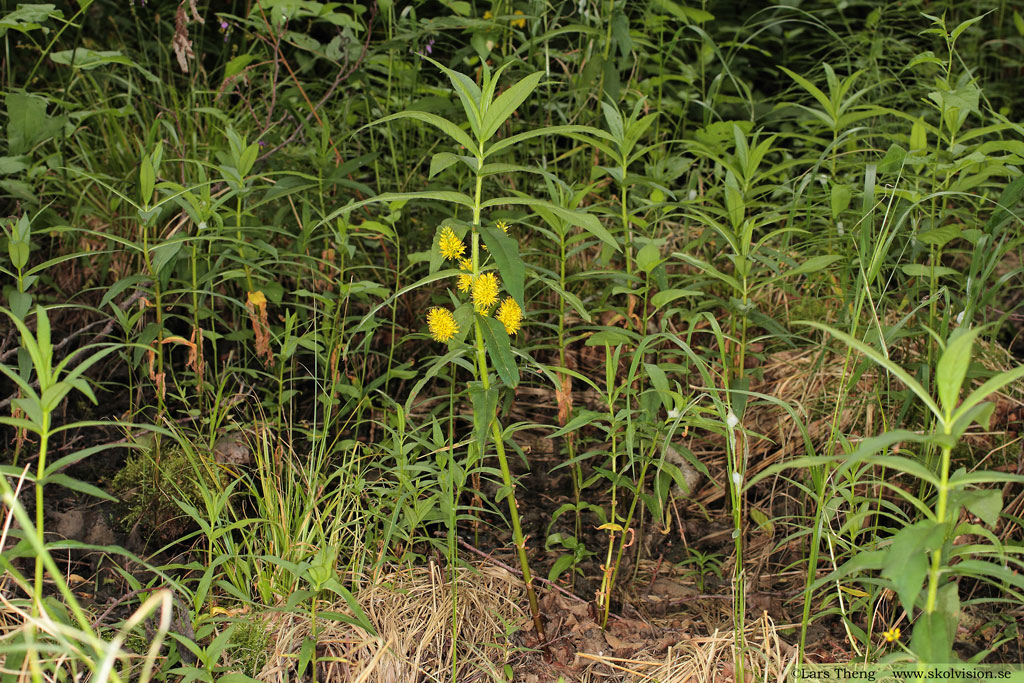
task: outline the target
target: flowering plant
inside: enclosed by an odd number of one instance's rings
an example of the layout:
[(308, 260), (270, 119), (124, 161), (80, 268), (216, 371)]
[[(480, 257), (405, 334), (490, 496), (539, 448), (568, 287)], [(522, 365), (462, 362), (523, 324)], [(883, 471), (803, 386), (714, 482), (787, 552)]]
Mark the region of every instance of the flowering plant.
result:
[[(503, 430), (499, 420), (500, 388), (515, 388), (521, 379), (509, 339), (522, 329), (525, 287), (525, 268), (516, 239), (508, 235), (508, 225), (502, 220), (489, 227), (481, 220), (485, 211), (498, 206), (530, 206), (589, 232), (616, 251), (619, 244), (595, 216), (521, 194), (484, 199), (483, 186), (487, 177), (521, 171), (546, 174), (544, 170), (493, 162), (493, 158), (526, 140), (543, 135), (585, 133), (602, 138), (609, 134), (587, 126), (563, 125), (527, 131), (492, 140), (541, 81), (543, 71), (528, 75), (495, 96), (500, 75), (512, 62), (492, 73), (485, 63), (480, 73), (480, 84), (463, 74), (447, 68), (426, 55), (420, 55), (447, 75), (461, 103), (470, 127), (468, 132), (455, 123), (433, 113), (410, 110), (383, 117), (369, 126), (403, 118), (417, 120), (437, 128), (455, 143), (459, 153), (443, 151), (432, 156), (429, 173), (432, 178), (455, 164), (464, 163), (473, 173), (473, 194), (453, 190), (387, 193), (342, 207), (323, 219), (325, 224), (368, 203), (427, 199), (451, 204), (471, 212), (469, 224), (442, 225), (435, 238), (434, 265), (439, 267), (443, 261), (454, 262), (458, 268), (431, 274), (395, 295), (456, 275), (455, 289), (469, 298), (454, 311), (438, 305), (427, 310), (426, 327), (435, 341), (454, 344), (472, 330), (472, 343), (465, 349), (473, 355), (474, 380), (468, 383), (473, 409), (473, 439), (470, 447), (483, 456), (490, 441), (499, 465), (509, 507), (509, 518), (535, 625), (543, 640), (543, 630), (514, 492), (514, 484), (505, 451)], [(463, 350), (454, 346), (446, 358)]]

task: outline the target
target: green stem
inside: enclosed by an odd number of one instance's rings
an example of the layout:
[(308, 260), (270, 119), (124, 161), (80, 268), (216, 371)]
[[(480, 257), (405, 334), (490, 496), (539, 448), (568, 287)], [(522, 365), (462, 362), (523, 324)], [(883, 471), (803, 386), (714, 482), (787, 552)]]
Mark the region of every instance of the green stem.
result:
[[(452, 603), (452, 643), (457, 643), (459, 633), (457, 575), (458, 568), (456, 535), (458, 512), (457, 508), (460, 491), (456, 491), (457, 485), (455, 470), (455, 445), (456, 440), (454, 423), (455, 407), (455, 398), (454, 383), (449, 383), (449, 392), (448, 432), (447, 436), (448, 444), (448, 459), (445, 486), (449, 507), (447, 542), (448, 561), (451, 579)], [(452, 647), (451, 683), (457, 683), (458, 657), (458, 648)], [(452, 367), (453, 376), (455, 372), (455, 366), (453, 362)]]
[(316, 605), (317, 599), (315, 595), (312, 600), (310, 613), (311, 615), (311, 632), (313, 641), (313, 645), (311, 658), (312, 674), (312, 679), (313, 683), (317, 683), (317, 647), (318, 641)]
[[(491, 433), (499, 463), (503, 483), (508, 491), (508, 506), (514, 541), (528, 595), (531, 613), (538, 636), (543, 642), (545, 638), (539, 610), (539, 605), (533, 585), (533, 580), (525, 547), (525, 539), (522, 531), (515, 494), (515, 488), (504, 447), (502, 431), (498, 417), (496, 415), (491, 423)], [(475, 324), (475, 336), (480, 377), (485, 392), (490, 388), (485, 348), (479, 320)]]
[(748, 279), (745, 275), (743, 279), (742, 302), (743, 310), (742, 312), (739, 342), (737, 367), (734, 368), (735, 376), (738, 381), (743, 379), (745, 367), (745, 358), (746, 340), (749, 323), (747, 312), (747, 308), (749, 304), (749, 294)]
[[(942, 450), (942, 459), (936, 511), (936, 519), (941, 524), (947, 525), (949, 481), (949, 472), (951, 457), (951, 447), (945, 446)], [(937, 597), (942, 561), (942, 545), (932, 553), (925, 610), (929, 614), (936, 610)], [(944, 431), (948, 436), (950, 432), (948, 427)]]
[[(44, 512), (43, 479), (45, 475), (48, 446), (49, 429), (51, 416), (49, 411), (44, 410), (42, 414), (37, 475), (35, 490), (36, 498), (36, 533), (41, 548), (45, 545), (44, 530)], [(33, 615), (38, 617), (43, 594), (43, 560), (41, 554), (37, 553), (35, 560), (35, 594), (33, 602)]]
[(624, 162), (621, 167), (623, 180), (620, 193), (621, 197), (620, 215), (623, 227), (626, 242), (624, 246), (626, 261), (627, 274), (633, 275), (632, 250), (632, 234), (630, 224), (628, 217), (626, 176), (627, 170), (626, 165)]
[[(531, 613), (538, 636), (543, 643), (545, 637), (539, 610), (539, 605), (533, 585), (533, 580), (525, 547), (525, 540), (521, 526), (513, 481), (504, 447), (502, 429), (496, 414), (491, 421), (491, 431), (503, 483), (508, 492), (508, 505), (514, 541), (528, 595)], [(476, 178), (473, 211), (472, 253), (473, 273), (474, 279), (480, 275), (479, 254), (479, 228), (481, 224), (482, 192), (482, 176), (478, 174)], [(479, 377), (485, 392), (490, 388), (490, 384), (486, 352), (480, 321), (478, 316), (474, 323), (476, 352)], [(478, 169), (483, 167), (484, 147), (481, 141), (477, 154)]]
[[(624, 521), (622, 533), (609, 584), (609, 594), (605, 599), (605, 609), (602, 621), (602, 630), (606, 627), (610, 604), (610, 590), (615, 585), (623, 554), (627, 545), (626, 541), (631, 529), (631, 525), (641, 493), (639, 488), (631, 501), (630, 508)], [(637, 477), (638, 486), (642, 487), (651, 458), (646, 458)], [(631, 545), (634, 539), (629, 539)]]
[(244, 236), (242, 230), (241, 218), (242, 210), (242, 199), (241, 190), (236, 198), (236, 234), (238, 241), (238, 248), (246, 278), (247, 291), (250, 292), (254, 291), (251, 272), (243, 246), (245, 242)]
[[(145, 267), (153, 282), (154, 310), (157, 326), (157, 334), (154, 351), (157, 363), (157, 376), (159, 380), (156, 393), (159, 411), (161, 415), (165, 412), (165, 397), (159, 383), (166, 387), (166, 379), (164, 373), (163, 341), (164, 337), (162, 293), (159, 275), (155, 269), (151, 256), (149, 237), (149, 227), (150, 221), (146, 220), (142, 226), (143, 247), (142, 252)], [(160, 457), (160, 440), (158, 435), (155, 441), (156, 461), (159, 465)], [(144, 205), (149, 209), (148, 198)]]
[[(581, 463), (577, 462), (575, 456), (575, 445), (571, 434), (566, 439), (569, 461), (573, 463), (571, 470), (572, 475), (574, 507), (574, 528), (576, 540), (581, 537), (582, 523), (579, 505), (582, 491), (583, 475)], [(558, 303), (559, 311), (557, 336), (560, 367), (566, 368), (565, 315), (565, 297), (558, 296)], [(560, 236), (560, 260), (559, 285), (562, 291), (567, 291), (566, 274), (566, 264), (567, 260), (565, 235), (563, 232)], [(557, 375), (559, 383), (558, 391), (563, 392), (564, 382), (570, 377), (560, 372)], [(575, 570), (571, 573), (570, 586), (574, 588), (575, 578)], [(566, 425), (560, 421), (559, 428)], [(567, 421), (572, 415), (566, 415)]]
[(610, 52), (612, 37), (612, 23), (614, 12), (614, 0), (609, 0), (607, 10), (607, 27), (602, 56), (604, 60), (608, 59)]

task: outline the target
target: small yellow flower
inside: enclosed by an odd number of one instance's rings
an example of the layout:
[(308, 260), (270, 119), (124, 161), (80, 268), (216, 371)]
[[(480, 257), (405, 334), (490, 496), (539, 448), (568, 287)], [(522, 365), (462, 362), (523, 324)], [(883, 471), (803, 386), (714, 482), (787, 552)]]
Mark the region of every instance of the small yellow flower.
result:
[(459, 269), (465, 271), (471, 272), (473, 268), (471, 259), (463, 258), (459, 262)]
[(442, 230), (439, 240), (439, 249), (441, 254), (447, 259), (451, 260), (462, 257), (465, 252), (466, 248), (462, 241), (455, 234), (451, 227), (446, 226)]
[[(495, 225), (496, 228), (501, 230), (507, 235), (509, 227), (508, 223), (500, 219)], [(488, 247), (484, 244), (480, 244), (485, 251), (488, 251)]]
[(901, 632), (899, 627), (894, 627), (890, 629), (883, 632), (883, 636), (886, 642), (890, 643), (899, 640), (901, 636)]
[(483, 17), (484, 20), (490, 19), (494, 16), (493, 15), (489, 10), (484, 12)]
[(475, 307), (478, 312), (485, 313), (489, 307), (497, 301), (499, 282), (497, 276), (493, 273), (485, 273), (476, 278), (472, 283), (472, 297)]
[(463, 273), (458, 276), (457, 283), (457, 289), (461, 292), (469, 292), (473, 281), (472, 275), (467, 273)]
[(496, 315), (496, 319), (503, 324), (508, 334), (513, 335), (517, 333), (521, 325), (522, 311), (516, 301), (511, 297), (506, 297), (501, 304)]
[(460, 332), (452, 312), (447, 309), (438, 307), (433, 307), (428, 311), (427, 318), (428, 329), (436, 341), (443, 342), (447, 342)]
[[(525, 19), (516, 19), (511, 22), (512, 26), (520, 29), (525, 28), (526, 23)], [(521, 16), (525, 14), (521, 10), (517, 10), (513, 14)]]
[(265, 295), (259, 290), (255, 291), (247, 292), (247, 304), (257, 308), (265, 306), (267, 302)]

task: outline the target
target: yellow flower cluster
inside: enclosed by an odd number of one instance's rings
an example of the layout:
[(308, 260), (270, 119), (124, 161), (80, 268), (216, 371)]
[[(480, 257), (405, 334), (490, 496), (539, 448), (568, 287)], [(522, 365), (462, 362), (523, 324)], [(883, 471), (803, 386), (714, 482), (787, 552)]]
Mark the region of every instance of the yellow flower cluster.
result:
[(882, 635), (886, 642), (894, 642), (900, 639), (901, 635), (900, 627), (894, 627), (890, 629), (883, 632)]
[(446, 342), (452, 339), (460, 331), (451, 311), (440, 307), (433, 307), (428, 311), (427, 318), (427, 324), (430, 332), (435, 340), (441, 342)]
[[(449, 260), (458, 260), (459, 268), (462, 272), (458, 275), (456, 286), (458, 291), (469, 294), (477, 313), (487, 316), (494, 305), (499, 301), (500, 280), (494, 272), (483, 273), (474, 278), (472, 274), (473, 264), (471, 260), (463, 257), (466, 248), (461, 239), (457, 237), (450, 226), (446, 226), (442, 229), (438, 242), (438, 247), (442, 256)], [(459, 332), (459, 328), (452, 312), (445, 308), (433, 307), (428, 311), (427, 318), (428, 329), (436, 341), (447, 342), (454, 338)], [(499, 305), (495, 318), (502, 324), (509, 335), (516, 335), (522, 326), (522, 309), (512, 297), (506, 297)], [(498, 221), (495, 226), (507, 234), (509, 225), (504, 221)]]
[(472, 264), (470, 260), (466, 259), (461, 259), (459, 265), (460, 270), (469, 272), (460, 273), (457, 280), (457, 290), (465, 293), (470, 291), (473, 279), (471, 274), (472, 268)]
[(508, 334), (513, 335), (517, 333), (521, 326), (522, 312), (519, 306), (512, 297), (506, 297), (501, 304), (496, 315), (496, 319), (503, 324)]
[(499, 286), (499, 282), (497, 276), (493, 273), (488, 272), (480, 275), (472, 282), (472, 297), (475, 308), (478, 312), (485, 314), (490, 307), (497, 301)]
[(442, 229), (439, 241), (439, 248), (441, 253), (446, 259), (451, 260), (461, 258), (465, 252), (466, 248), (461, 239), (457, 237), (451, 227), (447, 226)]

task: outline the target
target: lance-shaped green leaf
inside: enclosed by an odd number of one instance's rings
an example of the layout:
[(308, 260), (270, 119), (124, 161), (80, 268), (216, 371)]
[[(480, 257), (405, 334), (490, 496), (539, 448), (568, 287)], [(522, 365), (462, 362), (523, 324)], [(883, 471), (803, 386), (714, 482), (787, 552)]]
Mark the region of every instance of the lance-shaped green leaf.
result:
[(484, 452), (487, 438), (487, 431), (496, 415), (499, 394), (498, 387), (492, 386), (485, 390), (481, 382), (474, 381), (469, 383), (469, 390), (473, 411), (473, 438), (477, 442), (480, 454)]
[(678, 252), (674, 252), (673, 255), (696, 267), (705, 274), (720, 280), (735, 290), (739, 290), (743, 287), (738, 280), (732, 276), (722, 272), (709, 263), (686, 253)]
[(544, 73), (543, 71), (538, 71), (524, 78), (509, 88), (490, 104), (484, 113), (481, 134), (482, 140), (488, 140), (496, 133), (498, 129), (536, 88)]
[[(520, 172), (537, 174), (556, 182), (557, 178), (552, 174), (537, 167), (525, 166), (515, 164), (497, 163), (489, 163), (483, 165), (477, 173), (481, 176)], [(473, 170), (476, 170), (476, 166), (472, 166)]]
[(422, 199), (427, 199), (462, 205), (471, 208), (474, 204), (472, 198), (465, 194), (453, 191), (424, 191), (420, 192), (394, 193), (385, 193), (360, 201), (351, 203), (334, 210), (320, 221), (320, 225), (328, 224), (339, 216), (349, 213), (354, 210), (371, 204), (395, 201)]
[(621, 115), (617, 109), (612, 105), (606, 102), (601, 102), (601, 106), (604, 114), (607, 126), (612, 136), (613, 140), (621, 144), (624, 140), (625, 135), (624, 130), (624, 123)]
[[(584, 322), (590, 323), (592, 320), (591, 314), (581, 300), (574, 294), (564, 289), (554, 280), (537, 275), (536, 277), (572, 307)], [(694, 292), (696, 295), (700, 292)]]
[(860, 353), (866, 356), (895, 376), (907, 386), (932, 412), (940, 421), (945, 416), (925, 388), (905, 370), (897, 365), (876, 349), (867, 344), (829, 326), (818, 323), (806, 321), (799, 321), (799, 324), (807, 325), (826, 332), (840, 340)]
[(621, 149), (622, 158), (626, 160), (628, 165), (643, 156), (648, 151), (661, 145), (651, 145), (647, 146), (635, 153), (633, 151), (637, 143), (647, 130), (651, 126), (658, 116), (657, 112), (646, 115), (638, 121), (630, 121), (626, 134), (624, 144)]
[(1024, 365), (1022, 365), (992, 377), (965, 398), (953, 416), (953, 422), (957, 421), (977, 405), (983, 402), (994, 393), (1013, 382), (1024, 377)]
[(974, 406), (969, 410), (963, 413), (957, 412), (958, 417), (952, 421), (952, 426), (949, 431), (952, 437), (958, 440), (966, 430), (973, 423), (978, 423), (986, 432), (989, 428), (991, 417), (996, 406), (994, 402), (984, 402)]
[[(809, 80), (794, 72), (784, 67), (779, 66), (780, 70), (784, 72), (794, 80), (820, 103), (829, 116), (829, 118), (823, 118), (825, 124), (834, 125), (835, 121), (835, 113), (833, 110), (833, 104), (830, 98), (820, 89)], [(811, 113), (816, 111), (809, 107), (801, 107)]]
[(819, 255), (811, 257), (791, 270), (777, 277), (782, 278), (787, 278), (808, 273), (816, 273), (825, 269), (833, 263), (842, 259), (843, 257), (839, 255)]
[(936, 367), (936, 384), (941, 405), (947, 416), (951, 416), (956, 406), (957, 400), (970, 363), (973, 345), (979, 331), (959, 328), (952, 334)]
[(418, 381), (414, 384), (404, 406), (405, 411), (408, 412), (412, 406), (421, 389), (431, 381), (441, 371), (448, 368), (448, 363), (457, 363), (460, 357), (465, 354), (465, 347), (462, 345), (455, 345), (455, 347), (442, 356), (433, 361), (425, 371), (422, 371), (422, 375)]
[(959, 616), (959, 607), (958, 584), (951, 581), (938, 590), (935, 611), (922, 613), (914, 623), (910, 647), (921, 663), (948, 663), (956, 660), (952, 647), (956, 635)]
[(162, 81), (156, 76), (119, 51), (97, 51), (81, 47), (73, 49), (50, 53), (50, 59), (55, 63), (85, 70), (90, 70), (107, 64), (118, 64), (128, 66), (138, 70), (150, 83), (161, 83)]
[(945, 525), (929, 520), (923, 520), (901, 530), (893, 538), (882, 567), (882, 576), (891, 581), (899, 597), (902, 607), (908, 614), (912, 613), (917, 598), (921, 591), (928, 568), (928, 552), (934, 550), (942, 544)]
[[(393, 304), (397, 300), (409, 292), (437, 281), (453, 277), (459, 274), (458, 269), (446, 269), (428, 275), (413, 283), (404, 287), (378, 304), (368, 312), (364, 316), (352, 331), (352, 335), (365, 332), (377, 324), (376, 314), (382, 309)], [(0, 372), (4, 366), (0, 364)]]
[(368, 127), (399, 119), (407, 118), (421, 121), (436, 127), (450, 137), (453, 141), (470, 151), (474, 151), (478, 148), (470, 136), (456, 124), (435, 114), (419, 111), (403, 111), (379, 119), (360, 128), (357, 133)]
[(513, 64), (512, 59), (504, 63), (492, 74), (486, 64), (483, 65), (481, 72), (481, 81), (480, 86), (481, 90), (480, 103), (480, 108), (482, 119), (494, 101), (494, 94), (501, 76), (505, 70)]
[(63, 12), (56, 10), (54, 4), (19, 4), (16, 10), (7, 13), (0, 20), (0, 36), (4, 35), (8, 29), (15, 29), (27, 35), (30, 31), (42, 28), (44, 33), (49, 33), (49, 28), (44, 27), (42, 23), (52, 17), (59, 19), (63, 17)]
[[(461, 101), (472, 130), (478, 139), (486, 139), (481, 137), (482, 123), (481, 106), (482, 94), (480, 89), (473, 80), (464, 74), (447, 68), (432, 58), (422, 55), (425, 59), (433, 64), (447, 75)], [(475, 151), (478, 147), (474, 144), (467, 145), (467, 149)]]
[(501, 197), (488, 200), (482, 203), (482, 208), (503, 205), (523, 205), (535, 207), (540, 205), (558, 216), (567, 222), (582, 228), (610, 246), (616, 251), (620, 251), (620, 246), (614, 238), (600, 222), (597, 217), (591, 214), (572, 210), (561, 207), (549, 202), (528, 197)]
[[(512, 147), (532, 138), (547, 135), (562, 135), (587, 134), (608, 140), (612, 139), (609, 133), (593, 127), (577, 125), (560, 125), (532, 130), (517, 134), (496, 142), (486, 150), (485, 157), (489, 157), (501, 151)], [(589, 143), (589, 139), (583, 138)]]
[(519, 306), (521, 310), (525, 310), (524, 293), (525, 267), (519, 252), (519, 246), (517, 241), (497, 229), (481, 226), (479, 231), (489, 252), (495, 260), (501, 277), (506, 289)]
[(150, 201), (152, 200), (155, 183), (155, 172), (151, 157), (147, 154), (142, 157), (140, 165), (139, 174), (140, 200), (144, 206), (148, 206)]
[(459, 157), (449, 152), (441, 152), (434, 155), (431, 160), (428, 176), (431, 179), (439, 173), (458, 162)]
[(510, 388), (515, 388), (519, 382), (519, 371), (511, 352), (509, 337), (501, 322), (493, 318), (477, 315), (477, 321), (480, 326), (489, 358), (496, 371), (504, 384)]
[(731, 224), (734, 229), (738, 228), (742, 222), (745, 214), (745, 205), (743, 193), (740, 188), (736, 175), (730, 169), (727, 173), (724, 185), (725, 193), (725, 199), (728, 216)]
[(1013, 209), (1024, 194), (1024, 175), (1018, 177), (1006, 186), (998, 199), (996, 208), (991, 215), (985, 226), (985, 231), (994, 237), (1004, 222), (1013, 217)]

